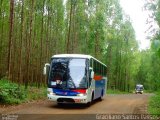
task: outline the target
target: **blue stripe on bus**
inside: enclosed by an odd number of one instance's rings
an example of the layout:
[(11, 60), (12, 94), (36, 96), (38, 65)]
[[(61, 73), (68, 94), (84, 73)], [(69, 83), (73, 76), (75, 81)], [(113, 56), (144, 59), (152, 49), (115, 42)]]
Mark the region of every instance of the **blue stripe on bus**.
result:
[(80, 93), (78, 92), (69, 90), (57, 89), (53, 88), (53, 92), (57, 95), (66, 96), (78, 96), (76, 95)]

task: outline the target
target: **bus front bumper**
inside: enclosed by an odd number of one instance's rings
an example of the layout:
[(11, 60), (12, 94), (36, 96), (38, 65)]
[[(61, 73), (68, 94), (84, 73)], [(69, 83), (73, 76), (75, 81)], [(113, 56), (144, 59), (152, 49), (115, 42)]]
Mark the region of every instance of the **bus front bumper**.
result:
[(88, 103), (86, 94), (85, 96), (62, 96), (50, 94), (47, 94), (48, 100), (53, 101), (59, 103)]

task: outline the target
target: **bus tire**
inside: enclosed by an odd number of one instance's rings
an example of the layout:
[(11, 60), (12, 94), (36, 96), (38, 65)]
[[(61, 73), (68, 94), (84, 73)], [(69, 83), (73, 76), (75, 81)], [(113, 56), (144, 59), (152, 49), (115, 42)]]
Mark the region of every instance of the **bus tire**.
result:
[(57, 103), (58, 106), (62, 106), (64, 104), (62, 103)]
[(94, 93), (93, 91), (91, 99), (91, 103), (93, 103), (94, 99)]
[(101, 101), (103, 100), (101, 95), (98, 100)]
[(92, 106), (91, 105), (91, 102), (89, 102), (85, 105), (88, 107)]
[(86, 104), (87, 107), (90, 107), (93, 102), (94, 98), (94, 92), (93, 92), (91, 97), (91, 101)]
[(102, 101), (103, 99), (103, 91), (102, 89), (101, 96), (99, 97), (99, 101)]

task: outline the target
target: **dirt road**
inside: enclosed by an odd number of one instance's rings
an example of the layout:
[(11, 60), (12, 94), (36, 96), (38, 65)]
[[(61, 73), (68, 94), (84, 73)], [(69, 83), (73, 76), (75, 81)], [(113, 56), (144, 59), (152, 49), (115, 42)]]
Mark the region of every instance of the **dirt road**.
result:
[[(49, 120), (54, 118), (60, 120), (71, 119), (73, 120), (74, 117), (72, 116), (76, 115), (76, 119), (76, 120), (81, 119), (85, 116), (88, 117), (85, 119), (92, 119), (98, 117), (95, 115), (100, 114), (142, 114), (146, 113), (147, 108), (148, 96), (149, 98), (150, 94), (142, 94), (144, 95), (138, 94), (126, 94), (122, 95), (108, 95), (102, 100), (104, 101), (96, 101), (89, 107), (84, 106), (86, 105), (67, 105), (59, 106), (55, 103), (51, 102), (47, 100), (39, 101), (34, 102), (16, 106), (0, 109), (0, 112), (3, 114), (18, 114), (19, 116), (19, 118), (31, 119), (40, 119), (38, 120), (45, 119), (49, 119)], [(52, 114), (56, 114), (56, 115), (54, 115)], [(57, 114), (61, 114), (59, 115), (57, 115)]]

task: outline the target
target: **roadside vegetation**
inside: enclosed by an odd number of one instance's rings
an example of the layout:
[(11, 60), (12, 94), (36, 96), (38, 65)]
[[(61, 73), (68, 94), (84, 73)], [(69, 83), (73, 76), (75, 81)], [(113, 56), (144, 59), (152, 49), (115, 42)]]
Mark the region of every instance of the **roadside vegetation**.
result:
[(155, 96), (150, 97), (149, 103), (148, 110), (149, 113), (152, 114), (160, 116), (160, 91), (158, 92), (154, 95)]
[(38, 88), (33, 86), (31, 87), (29, 86), (26, 90), (25, 87), (23, 85), (19, 85), (10, 81), (6, 79), (1, 79), (0, 82), (0, 103), (3, 104), (19, 104), (21, 103), (30, 101), (40, 99), (41, 97), (41, 99), (46, 97), (46, 88), (44, 87)]
[(127, 94), (131, 92), (117, 90), (115, 89), (116, 90), (110, 89), (108, 89), (107, 92), (107, 94)]
[[(98, 59), (107, 65), (108, 90), (108, 94), (119, 94), (134, 90), (136, 84), (143, 84), (146, 91), (151, 91), (155, 92), (159, 90), (160, 86), (160, 28), (160, 0), (147, 0), (143, 10), (153, 14), (148, 17), (146, 22), (151, 26), (147, 31), (149, 36), (147, 37), (151, 42), (151, 47), (140, 51), (139, 43), (136, 39), (135, 31), (132, 25), (132, 22), (129, 16), (125, 14), (121, 7), (119, 0), (43, 0), (36, 1), (32, 0), (1, 0), (0, 3), (0, 104), (16, 104), (30, 100), (42, 98), (46, 95), (45, 93), (46, 89), (42, 85), (46, 84), (46, 79), (42, 74), (43, 64), (49, 62), (51, 56), (57, 54), (73, 53), (82, 54), (89, 54)], [(154, 111), (151, 107), (155, 105), (160, 106), (160, 102), (157, 102), (159, 94), (151, 99), (149, 111)], [(158, 29), (152, 27), (151, 23), (157, 23)], [(117, 89), (112, 91), (111, 88)], [(7, 79), (4, 78), (5, 75)]]
[[(153, 91), (155, 94), (155, 96), (152, 96), (150, 99), (148, 108), (148, 112), (151, 114), (155, 114), (159, 116), (160, 116), (160, 71), (159, 73), (160, 67), (160, 28), (160, 0), (155, 0), (157, 1), (146, 1), (145, 9), (151, 12), (153, 14), (148, 18), (151, 19), (147, 22), (151, 23), (152, 22), (157, 23), (158, 29), (151, 27), (149, 28), (149, 32), (152, 33), (152, 36), (149, 36), (151, 41), (151, 45), (150, 52), (146, 52), (144, 58), (145, 58), (142, 66), (143, 66), (141, 70), (141, 75), (143, 79), (143, 82), (145, 79), (145, 86), (147, 86), (148, 90)], [(148, 63), (149, 63), (151, 64), (149, 65)], [(147, 61), (151, 61), (149, 62)], [(144, 68), (146, 69), (143, 69)]]

